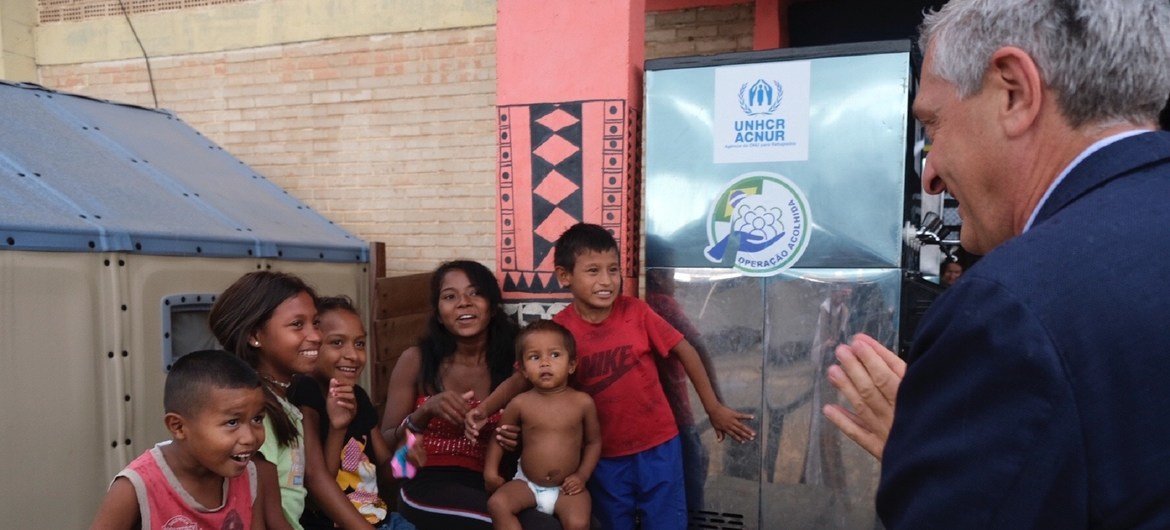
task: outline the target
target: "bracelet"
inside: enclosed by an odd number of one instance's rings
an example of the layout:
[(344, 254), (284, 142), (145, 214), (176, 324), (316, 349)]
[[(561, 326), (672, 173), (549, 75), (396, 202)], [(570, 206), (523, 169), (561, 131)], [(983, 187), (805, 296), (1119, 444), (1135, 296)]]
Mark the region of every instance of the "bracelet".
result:
[(411, 418), (411, 414), (407, 414), (404, 419), (402, 423), (407, 429), (417, 434), (423, 433), (424, 429), (413, 422)]

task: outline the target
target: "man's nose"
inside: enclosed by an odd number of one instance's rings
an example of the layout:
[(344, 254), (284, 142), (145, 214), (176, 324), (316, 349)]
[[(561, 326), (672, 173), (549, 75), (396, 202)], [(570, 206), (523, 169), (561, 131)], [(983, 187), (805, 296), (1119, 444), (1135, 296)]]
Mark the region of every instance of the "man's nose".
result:
[(924, 165), (921, 178), (923, 190), (928, 194), (935, 195), (942, 193), (946, 188), (944, 183), (931, 163), (932, 157), (928, 155), (924, 160)]

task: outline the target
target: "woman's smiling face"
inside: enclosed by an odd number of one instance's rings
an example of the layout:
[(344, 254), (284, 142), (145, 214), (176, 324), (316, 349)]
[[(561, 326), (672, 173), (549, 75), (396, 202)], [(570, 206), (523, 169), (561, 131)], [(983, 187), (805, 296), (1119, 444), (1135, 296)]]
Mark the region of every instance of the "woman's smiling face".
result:
[(446, 272), (440, 283), (437, 308), (439, 322), (452, 334), (460, 338), (468, 338), (477, 337), (485, 333), (490, 320), (489, 302), (472, 282), (464, 271), (456, 269)]

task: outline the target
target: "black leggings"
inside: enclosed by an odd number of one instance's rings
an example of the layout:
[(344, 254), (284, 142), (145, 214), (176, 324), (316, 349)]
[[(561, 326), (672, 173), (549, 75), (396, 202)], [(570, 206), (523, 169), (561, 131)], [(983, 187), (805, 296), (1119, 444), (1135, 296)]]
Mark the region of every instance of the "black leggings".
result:
[[(491, 530), (492, 524), (487, 509), (488, 493), (484, 490), (483, 474), (459, 467), (427, 467), (419, 470), (416, 476), (401, 485), (398, 511), (406, 519), (416, 526), (418, 530)], [(522, 512), (519, 517), (522, 526), (527, 530), (561, 530), (561, 524), (553, 517), (530, 509)]]

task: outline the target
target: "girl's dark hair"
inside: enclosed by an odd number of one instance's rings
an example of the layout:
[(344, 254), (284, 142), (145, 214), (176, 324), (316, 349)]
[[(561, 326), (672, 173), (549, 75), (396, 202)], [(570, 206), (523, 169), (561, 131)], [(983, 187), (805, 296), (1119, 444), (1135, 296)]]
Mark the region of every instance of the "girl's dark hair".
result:
[[(225, 290), (216, 300), (209, 313), (209, 324), (212, 332), (223, 348), (239, 357), (255, 370), (259, 364), (260, 349), (251, 345), (248, 338), (261, 329), (271, 317), (275, 309), (285, 301), (305, 292), (316, 301), (316, 293), (302, 279), (290, 274), (268, 271), (256, 271), (243, 276)], [(272, 424), (278, 445), (286, 447), (295, 443), (300, 434), (270, 388), (271, 383), (264, 379), (264, 385), (269, 391), (265, 393), (265, 411)]]
[(466, 274), (470, 282), (488, 302), (490, 314), (487, 330), (487, 344), (486, 359), (491, 376), (491, 389), (495, 388), (513, 373), (513, 346), (518, 327), (514, 320), (503, 311), (501, 290), (494, 274), (482, 264), (468, 260), (456, 260), (443, 263), (433, 272), (430, 283), (430, 301), (431, 313), (426, 330), (419, 342), (421, 365), (418, 391), (422, 394), (435, 394), (443, 391), (440, 379), (441, 364), (455, 353), (456, 340), (453, 334), (441, 324), (437, 309), (442, 282), (447, 273), (458, 270)]
[(337, 310), (346, 311), (352, 314), (360, 316), (351, 298), (344, 295), (321, 297), (316, 300), (316, 308), (319, 315), (327, 311), (333, 311)]

